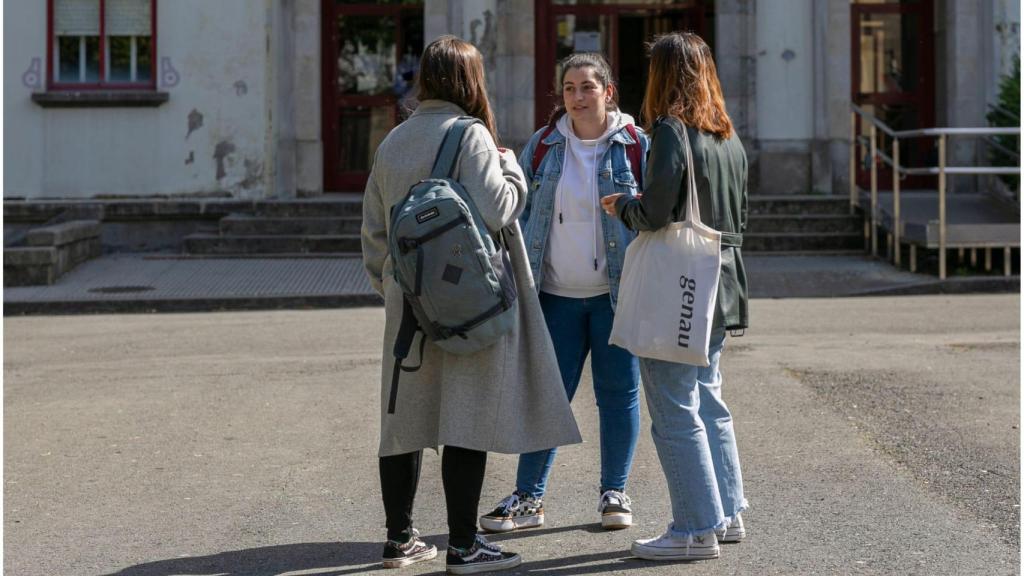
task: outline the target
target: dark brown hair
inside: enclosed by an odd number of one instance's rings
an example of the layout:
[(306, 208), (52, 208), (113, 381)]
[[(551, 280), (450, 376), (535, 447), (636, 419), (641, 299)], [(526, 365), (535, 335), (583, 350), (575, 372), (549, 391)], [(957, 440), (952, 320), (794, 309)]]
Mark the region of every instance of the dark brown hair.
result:
[(656, 38), (650, 46), (651, 55), (648, 81), (642, 108), (643, 117), (648, 129), (659, 116), (673, 116), (687, 125), (712, 134), (721, 139), (729, 139), (733, 132), (733, 125), (726, 111), (720, 83), (710, 48), (698, 35), (691, 33), (669, 33)]
[(444, 100), (458, 105), (468, 114), (481, 120), (497, 143), (498, 141), (495, 121), (487, 95), (482, 56), (475, 46), (452, 35), (445, 35), (436, 39), (426, 46), (421, 57), (417, 83), (417, 100), (422, 101), (428, 99)]
[(587, 68), (592, 68), (596, 77), (605, 88), (612, 85), (612, 100), (606, 107), (611, 110), (618, 110), (618, 92), (610, 65), (601, 54), (592, 52), (586, 53), (574, 53), (563, 59), (559, 64), (561, 68), (558, 89), (558, 103), (549, 115), (548, 125), (553, 126), (567, 112), (561, 95), (565, 76), (570, 69)]

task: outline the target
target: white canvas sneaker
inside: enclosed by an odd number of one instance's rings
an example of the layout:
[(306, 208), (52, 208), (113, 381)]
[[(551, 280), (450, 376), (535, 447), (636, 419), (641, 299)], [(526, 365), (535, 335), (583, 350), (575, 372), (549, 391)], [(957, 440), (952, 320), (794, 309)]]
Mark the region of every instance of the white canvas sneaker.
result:
[(746, 534), (741, 515), (737, 514), (729, 525), (725, 528), (716, 531), (716, 536), (719, 542), (724, 543), (734, 543), (739, 542), (745, 538)]
[(714, 533), (709, 533), (702, 535), (692, 535), (683, 537), (672, 535), (671, 527), (662, 535), (656, 538), (635, 540), (630, 549), (634, 556), (649, 560), (701, 560), (718, 558), (720, 554), (720, 547)]

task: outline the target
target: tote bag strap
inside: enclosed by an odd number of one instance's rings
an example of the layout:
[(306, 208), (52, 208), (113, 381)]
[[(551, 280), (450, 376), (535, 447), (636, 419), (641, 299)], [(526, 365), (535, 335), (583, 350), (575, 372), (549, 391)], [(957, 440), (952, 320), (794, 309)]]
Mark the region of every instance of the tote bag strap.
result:
[(693, 158), (692, 149), (686, 125), (681, 123), (684, 148), (685, 159), (687, 167), (687, 209), (685, 221), (693, 222), (697, 224), (702, 224), (699, 209), (699, 203), (695, 175), (695, 166)]

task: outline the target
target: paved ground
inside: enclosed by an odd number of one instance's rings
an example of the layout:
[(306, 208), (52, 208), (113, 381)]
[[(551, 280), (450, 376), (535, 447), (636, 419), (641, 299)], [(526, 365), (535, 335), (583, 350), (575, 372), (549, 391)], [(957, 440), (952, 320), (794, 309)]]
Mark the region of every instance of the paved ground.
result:
[[(328, 308), (371, 305), (380, 301), (371, 288), (358, 258), (190, 258), (167, 254), (115, 254), (86, 262), (50, 286), (4, 288), (5, 315), (113, 312), (187, 311)], [(920, 294), (1019, 291), (1019, 277), (983, 276), (940, 281), (934, 276), (910, 273), (868, 256), (766, 256), (755, 253), (744, 255), (752, 297), (829, 297), (874, 294)]]
[[(376, 571), (383, 521), (376, 475), (380, 308), (318, 311), (6, 318), (4, 336), (4, 568), (6, 574), (154, 576), (191, 575), (344, 575)], [(753, 330), (727, 344), (724, 363), (726, 393), (736, 417), (748, 497), (749, 540), (724, 548), (721, 560), (690, 564), (654, 564), (628, 557), (629, 541), (664, 529), (668, 507), (664, 482), (645, 424), (630, 484), (639, 525), (626, 531), (606, 533), (596, 528), (597, 433), (589, 377), (574, 405), (586, 442), (563, 450), (552, 475), (546, 527), (494, 538), (527, 557), (519, 574), (1019, 574), (1019, 295), (752, 301)], [(431, 542), (443, 545), (445, 531), (438, 456), (427, 453), (416, 511), (418, 526)], [(485, 506), (506, 494), (513, 478), (514, 457), (491, 455), (484, 492)], [(440, 560), (401, 573), (440, 573)]]

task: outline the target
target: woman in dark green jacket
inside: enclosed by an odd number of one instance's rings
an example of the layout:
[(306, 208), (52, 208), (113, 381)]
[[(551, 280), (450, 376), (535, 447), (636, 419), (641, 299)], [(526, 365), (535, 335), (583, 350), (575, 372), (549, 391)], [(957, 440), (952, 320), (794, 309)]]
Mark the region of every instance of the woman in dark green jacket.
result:
[[(710, 338), (708, 368), (641, 358), (641, 374), (652, 422), (652, 434), (668, 484), (673, 516), (666, 532), (659, 537), (634, 541), (632, 552), (641, 558), (670, 560), (718, 558), (720, 551), (718, 541), (738, 541), (746, 535), (740, 513), (747, 507), (731, 415), (721, 396), (722, 380), (719, 365), (727, 330), (745, 329), (747, 322), (746, 280), (740, 251), (747, 210), (747, 164), (744, 149), (726, 112), (718, 77), (709, 47), (698, 35), (687, 33), (673, 33), (659, 37), (652, 47), (649, 79), (642, 112), (647, 121), (657, 118), (649, 129), (652, 137), (642, 199), (620, 195), (602, 198), (603, 207), (635, 231), (653, 231), (685, 218), (687, 169), (695, 171), (702, 222), (722, 232), (722, 269), (715, 318)], [(693, 167), (685, 163), (684, 129), (692, 145)]]

